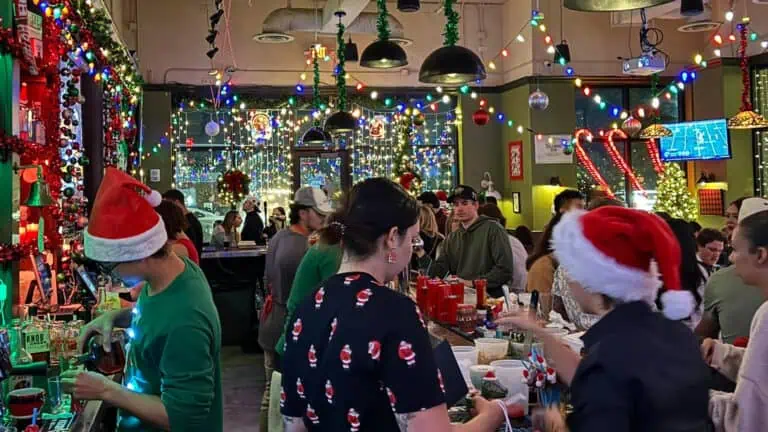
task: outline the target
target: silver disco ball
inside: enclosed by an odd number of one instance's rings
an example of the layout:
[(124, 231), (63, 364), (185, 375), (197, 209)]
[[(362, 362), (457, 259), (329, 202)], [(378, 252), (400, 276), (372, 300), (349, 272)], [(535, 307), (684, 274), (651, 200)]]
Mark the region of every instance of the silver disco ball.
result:
[(531, 93), (528, 100), (529, 106), (531, 109), (540, 110), (544, 110), (548, 107), (549, 103), (549, 98), (547, 94), (538, 89)]

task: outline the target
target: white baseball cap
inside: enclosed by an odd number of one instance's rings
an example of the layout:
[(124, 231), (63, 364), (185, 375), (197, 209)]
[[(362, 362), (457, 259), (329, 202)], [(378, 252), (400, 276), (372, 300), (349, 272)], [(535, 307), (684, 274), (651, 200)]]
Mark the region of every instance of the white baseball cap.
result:
[(321, 189), (309, 186), (305, 186), (297, 190), (294, 196), (294, 203), (303, 206), (313, 208), (318, 213), (325, 216), (333, 212), (333, 209), (329, 198)]

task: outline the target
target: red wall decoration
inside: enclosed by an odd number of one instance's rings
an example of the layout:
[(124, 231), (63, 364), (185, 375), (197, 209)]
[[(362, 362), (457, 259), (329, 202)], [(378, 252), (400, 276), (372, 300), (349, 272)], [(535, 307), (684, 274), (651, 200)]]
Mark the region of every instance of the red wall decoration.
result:
[(518, 180), (523, 180), (524, 176), (523, 165), (523, 141), (514, 141), (508, 143), (508, 176), (509, 180), (517, 181)]

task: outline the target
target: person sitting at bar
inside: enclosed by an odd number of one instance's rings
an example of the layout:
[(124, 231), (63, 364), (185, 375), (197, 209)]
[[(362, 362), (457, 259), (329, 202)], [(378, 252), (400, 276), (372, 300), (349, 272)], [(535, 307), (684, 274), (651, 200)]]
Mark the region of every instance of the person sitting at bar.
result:
[(264, 230), (264, 235), (266, 235), (268, 239), (272, 239), (279, 231), (286, 228), (286, 213), (284, 207), (275, 207), (269, 219), (269, 224)]
[[(764, 431), (768, 422), (768, 369), (765, 364), (768, 357), (768, 302), (764, 302), (757, 311), (752, 320), (747, 348), (733, 346), (708, 337), (702, 343), (701, 348), (705, 362), (737, 384), (734, 393), (712, 392), (710, 400), (710, 415), (717, 431), (732, 432), (751, 432)], [(732, 253), (730, 260), (737, 275), (747, 284), (759, 287), (764, 297), (768, 297), (768, 200), (761, 198), (750, 198), (745, 200), (740, 208), (739, 221), (731, 236)]]
[(448, 234), (448, 216), (445, 210), (441, 208), (440, 201), (435, 193), (430, 191), (425, 191), (417, 199), (421, 204), (427, 206), (433, 213), (435, 217), (439, 233), (445, 236)]
[(186, 257), (199, 266), (200, 260), (196, 248), (184, 231), (188, 227), (188, 222), (180, 208), (169, 200), (164, 200), (154, 209), (162, 218), (165, 226), (169, 244), (174, 253), (181, 257)]
[(185, 197), (181, 191), (174, 189), (172, 189), (165, 192), (162, 196), (164, 200), (169, 200), (178, 206), (184, 214), (188, 222), (188, 225), (184, 232), (190, 239), (194, 245), (199, 255), (202, 254), (202, 250), (204, 241), (202, 225), (198, 219), (186, 206), (185, 201)]
[(310, 187), (302, 187), (296, 191), (293, 201), (290, 205), (289, 228), (280, 231), (270, 240), (265, 262), (265, 274), (268, 290), (267, 302), (271, 307), (264, 310), (257, 340), (264, 351), (264, 366), (266, 378), (266, 384), (263, 394), (260, 416), (260, 429), (266, 432), (268, 424), (268, 413), (272, 374), (274, 370), (279, 370), (279, 359), (274, 348), (280, 336), (287, 314), (286, 305), (297, 269), (308, 248), (308, 238), (311, 233), (321, 228), (325, 217), (333, 211), (331, 205), (322, 189)]
[[(664, 220), (647, 212), (617, 207), (603, 207), (590, 212), (578, 210), (565, 213), (553, 232), (554, 255), (569, 276), (573, 293), (583, 310), (602, 317), (582, 337), (586, 353), (583, 359), (529, 316), (518, 315), (497, 320), (500, 325), (511, 325), (530, 331), (544, 343), (544, 351), (556, 366), (558, 377), (570, 387), (573, 412), (568, 416), (567, 427), (572, 432), (613, 431), (706, 431), (708, 423), (707, 414), (709, 371), (702, 360), (697, 339), (680, 320), (690, 315), (695, 303), (691, 292), (682, 290), (679, 270), (681, 255), (677, 240)], [(567, 430), (559, 408), (550, 408), (534, 415), (534, 428), (546, 432)], [(650, 305), (656, 298), (662, 283), (666, 290), (661, 297), (663, 315), (653, 311)]]
[(281, 408), (286, 432), (361, 430), (495, 431), (502, 423), (508, 407), (474, 396), (473, 403), (478, 416), (465, 424), (451, 426), (441, 384), (442, 376), (436, 364), (429, 336), (417, 307), (410, 298), (388, 288), (386, 284), (396, 278), (407, 265), (411, 255), (413, 238), (418, 235), (418, 204), (402, 187), (385, 178), (370, 178), (354, 186), (344, 207), (333, 216), (332, 227), (342, 239), (344, 258), (338, 273), (326, 281), (300, 304), (287, 336), (282, 377)]
[[(419, 218), (420, 230), (420, 237), (423, 243), (421, 247), (431, 259), (435, 259), (437, 254), (438, 249), (444, 240), (444, 236), (439, 232), (436, 219), (431, 209), (425, 205), (421, 205)], [(418, 268), (418, 257), (415, 246), (411, 263), (411, 267), (415, 269)]]
[(249, 195), (242, 204), (242, 208), (246, 215), (245, 222), (242, 230), (241, 239), (247, 241), (253, 241), (257, 244), (266, 244), (266, 239), (264, 236), (264, 222), (261, 216), (261, 211), (259, 207), (259, 203), (257, 198)]
[(99, 335), (105, 351), (111, 351), (113, 328), (124, 327), (128, 338), (123, 386), (98, 373), (73, 370), (62, 373), (62, 390), (73, 394), (74, 400), (101, 400), (118, 409), (117, 431), (154, 431), (223, 432), (223, 403), (220, 362), (221, 348), (221, 327), (210, 289), (203, 272), (188, 259), (178, 257), (168, 246), (163, 220), (152, 208), (162, 201), (159, 194), (125, 173), (110, 167), (106, 172), (95, 199), (89, 223), (84, 236), (84, 250), (86, 257), (99, 263), (104, 272), (131, 285), (141, 281), (146, 281), (135, 307), (105, 313), (86, 325), (81, 332), (79, 353), (92, 336)]
[(215, 228), (214, 229), (213, 235), (211, 243), (218, 247), (228, 247), (226, 246), (236, 247), (241, 239), (240, 234), (237, 230), (242, 223), (242, 218), (236, 210), (231, 210), (226, 213), (223, 223)]
[[(509, 285), (510, 292), (516, 293), (524, 291), (527, 283), (527, 271), (525, 264), (528, 257), (527, 251), (521, 242), (515, 237), (508, 233), (509, 242), (514, 256), (513, 265), (513, 279)], [(506, 226), (506, 219), (497, 205), (491, 204), (485, 204), (479, 207), (479, 214), (490, 217), (497, 220), (503, 228)]]
[(478, 197), (476, 191), (469, 186), (462, 185), (455, 188), (448, 201), (454, 205), (453, 216), (460, 224), (459, 229), (451, 234), (444, 242), (439, 255), (434, 261), (423, 251), (415, 251), (419, 256), (419, 268), (428, 270), (430, 276), (437, 277), (456, 276), (466, 287), (472, 287), (474, 279), (485, 279), (487, 283), (487, 292), (490, 296), (498, 298), (503, 296), (502, 286), (513, 279), (513, 262), (514, 258), (506, 231), (496, 220), (478, 214)]

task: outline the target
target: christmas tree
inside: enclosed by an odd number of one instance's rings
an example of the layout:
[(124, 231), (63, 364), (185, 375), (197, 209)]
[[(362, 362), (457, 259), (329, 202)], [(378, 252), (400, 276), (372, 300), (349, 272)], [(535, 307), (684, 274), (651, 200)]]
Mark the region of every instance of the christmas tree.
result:
[(688, 221), (694, 221), (697, 217), (697, 202), (687, 189), (687, 182), (684, 173), (678, 164), (672, 163), (667, 163), (664, 167), (664, 172), (659, 176), (659, 180), (657, 186), (657, 200), (654, 206), (654, 212), (664, 212), (675, 218), (679, 218)]

